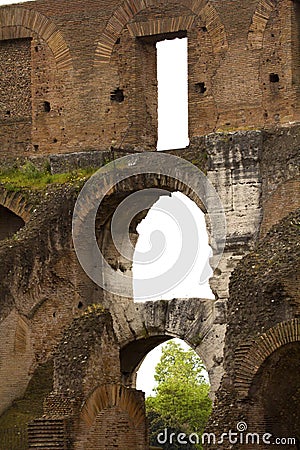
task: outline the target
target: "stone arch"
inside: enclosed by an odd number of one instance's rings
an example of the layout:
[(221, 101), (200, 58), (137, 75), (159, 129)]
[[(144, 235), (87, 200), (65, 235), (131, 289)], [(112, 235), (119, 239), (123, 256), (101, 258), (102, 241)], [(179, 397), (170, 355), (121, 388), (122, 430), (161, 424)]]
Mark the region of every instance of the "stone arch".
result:
[(182, 336), (175, 332), (171, 333), (170, 332), (163, 335), (156, 334), (151, 336), (138, 339), (132, 341), (123, 347), (120, 352), (120, 359), (122, 378), (123, 383), (127, 386), (135, 386), (136, 380), (136, 374), (140, 367), (145, 357), (154, 349), (161, 344), (176, 338), (180, 339), (190, 346), (190, 348), (194, 350), (204, 363), (206, 368), (206, 364), (202, 357), (202, 353), (204, 355), (204, 359), (207, 360), (206, 350), (205, 346), (195, 346), (196, 336), (192, 339)]
[[(214, 256), (218, 255), (219, 249), (217, 241), (213, 235), (217, 223), (221, 225), (219, 211), (215, 210), (210, 212), (207, 210), (208, 204), (204, 205), (205, 195), (203, 195), (203, 202), (194, 189), (189, 186), (190, 173), (186, 170), (186, 179), (179, 180), (170, 175), (164, 175), (160, 173), (145, 173), (137, 175), (133, 177), (129, 176), (110, 190), (104, 198), (98, 211), (96, 222), (97, 229), (101, 230), (100, 242), (102, 254), (108, 263), (116, 272), (131, 272), (134, 249), (131, 244), (136, 242), (138, 235), (136, 230), (137, 226), (160, 196), (170, 193), (178, 191), (185, 195), (197, 205), (206, 216), (206, 224), (209, 240)], [(157, 189), (162, 191), (151, 193), (139, 199), (139, 205), (141, 213), (135, 216), (130, 225), (131, 241), (129, 239), (122, 241), (122, 249), (129, 257), (127, 260), (116, 247), (111, 231), (111, 222), (114, 212), (124, 199), (131, 194), (141, 190)], [(132, 282), (133, 281), (123, 279), (122, 283), (122, 288), (128, 298), (133, 299)], [(105, 294), (110, 309), (112, 302), (110, 296), (110, 289), (108, 288)], [(119, 227), (120, 236), (123, 236), (122, 231), (121, 222), (119, 222)], [(107, 179), (109, 183), (113, 176), (109, 175)], [(76, 229), (76, 235), (81, 232), (78, 226), (78, 232)]]
[(79, 416), (81, 430), (85, 432), (79, 436), (80, 448), (87, 450), (101, 450), (107, 448), (115, 447), (125, 450), (129, 448), (134, 450), (147, 448), (147, 439), (144, 397), (143, 392), (127, 388), (118, 383), (116, 384), (108, 384), (99, 386), (91, 393), (81, 409)]
[(0, 192), (0, 240), (12, 237), (12, 236), (26, 225), (30, 218), (32, 206), (27, 204), (27, 202), (23, 195), (19, 193), (6, 191), (3, 188)]
[(290, 321), (280, 323), (270, 329), (250, 345), (241, 347), (236, 351), (237, 371), (235, 381), (240, 397), (246, 397), (249, 393), (252, 381), (266, 359), (273, 353), (285, 345), (288, 344), (300, 341), (300, 319), (294, 319)]
[(122, 383), (127, 386), (134, 387), (136, 372), (145, 356), (153, 349), (160, 344), (174, 338), (182, 339), (198, 354), (203, 361), (209, 374), (212, 398), (218, 388), (223, 374), (222, 358), (225, 327), (218, 313), (215, 300), (190, 298), (186, 299), (161, 300), (153, 302), (120, 304), (116, 302), (111, 305), (111, 311), (114, 323), (114, 328), (120, 348), (120, 368), (122, 375)]
[(28, 204), (25, 198), (22, 194), (15, 192), (10, 192), (6, 190), (2, 189), (0, 192), (0, 205), (8, 209), (21, 218), (26, 224), (30, 219), (33, 207), (32, 205)]
[[(211, 37), (214, 51), (218, 52), (227, 48), (227, 40), (225, 28), (216, 9), (212, 6), (210, 2), (205, 0), (184, 0), (184, 6), (191, 10), (192, 15), (188, 17), (179, 17), (175, 20), (171, 19), (163, 20), (157, 19), (144, 31), (130, 25), (129, 29), (130, 33), (134, 36), (149, 34), (153, 34), (169, 32), (176, 32), (183, 29), (189, 30), (194, 20), (195, 15), (199, 16), (204, 20), (207, 30)], [(110, 59), (115, 43), (126, 24), (133, 19), (135, 15), (145, 8), (156, 5), (156, 0), (125, 0), (121, 6), (117, 9), (109, 20), (97, 43), (95, 58), (95, 67), (104, 63), (109, 63)]]
[(98, 387), (95, 389), (84, 403), (81, 409), (80, 418), (90, 427), (96, 419), (96, 417), (102, 410), (117, 407), (124, 411), (127, 411), (132, 421), (138, 426), (144, 421), (144, 409), (142, 400), (137, 394), (135, 390), (126, 388), (120, 384), (107, 384)]
[(251, 24), (249, 28), (248, 35), (248, 47), (255, 49), (260, 49), (263, 47), (263, 43), (264, 35), (267, 24), (272, 12), (275, 7), (278, 0), (259, 0), (255, 11), (252, 18)]
[(0, 40), (14, 39), (31, 37), (33, 32), (37, 33), (48, 45), (54, 55), (58, 68), (65, 70), (72, 69), (72, 60), (69, 48), (66, 43), (62, 33), (57, 29), (56, 25), (45, 16), (38, 12), (21, 7), (11, 7), (9, 8), (4, 8), (0, 10)]
[[(202, 200), (190, 185), (188, 171), (186, 171), (185, 179), (177, 179), (170, 175), (162, 174), (158, 167), (156, 174), (152, 168), (151, 171), (132, 176), (128, 176), (120, 182), (115, 184), (113, 188), (108, 192), (101, 203), (101, 207), (104, 212), (102, 215), (106, 218), (110, 216), (113, 211), (124, 198), (131, 194), (140, 190), (155, 189), (167, 191), (171, 193), (178, 191), (185, 195), (193, 201), (201, 209), (203, 213), (207, 213), (207, 210)], [(148, 210), (164, 192), (158, 192), (157, 196), (152, 194), (153, 204), (149, 200)], [(114, 173), (107, 175), (107, 180), (110, 184), (115, 178)], [(184, 161), (182, 158), (182, 167), (184, 167)]]
[(259, 369), (252, 382), (249, 394), (249, 400), (254, 407), (250, 414), (258, 430), (262, 428), (266, 431), (274, 435), (281, 436), (291, 436), (298, 439), (296, 446), (292, 443), (286, 448), (293, 449), (299, 448), (300, 428), (300, 414), (299, 407), (300, 393), (299, 389), (300, 361), (300, 342), (298, 341), (281, 346), (267, 358)]

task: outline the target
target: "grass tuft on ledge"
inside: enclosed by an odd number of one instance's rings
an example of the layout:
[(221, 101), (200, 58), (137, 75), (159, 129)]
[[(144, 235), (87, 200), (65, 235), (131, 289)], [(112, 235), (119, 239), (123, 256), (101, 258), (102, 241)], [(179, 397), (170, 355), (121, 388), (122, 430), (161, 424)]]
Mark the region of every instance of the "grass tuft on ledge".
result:
[(86, 181), (97, 169), (93, 168), (77, 169), (70, 172), (58, 174), (51, 174), (48, 167), (43, 170), (38, 169), (31, 163), (29, 162), (19, 168), (12, 168), (0, 170), (0, 184), (8, 190), (11, 191), (18, 191), (21, 189), (25, 189), (42, 190), (50, 185), (55, 184), (60, 185), (68, 183), (73, 184), (79, 182), (80, 184)]

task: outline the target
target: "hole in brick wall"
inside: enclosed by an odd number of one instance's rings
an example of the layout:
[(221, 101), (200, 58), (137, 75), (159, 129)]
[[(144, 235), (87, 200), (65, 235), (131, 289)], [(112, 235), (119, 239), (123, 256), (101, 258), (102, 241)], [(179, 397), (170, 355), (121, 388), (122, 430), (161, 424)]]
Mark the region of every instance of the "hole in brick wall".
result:
[(57, 143), (58, 142), (57, 138), (54, 138), (53, 141), (53, 143)]
[(158, 135), (157, 150), (163, 150), (183, 148), (189, 146), (188, 125), (188, 41), (187, 37), (180, 37), (183, 35), (179, 33), (175, 38), (169, 37), (156, 43), (157, 55), (157, 70), (158, 92)]
[(120, 44), (120, 39), (119, 37), (116, 41), (116, 44)]
[(195, 89), (196, 93), (204, 94), (205, 93), (207, 89), (204, 82), (200, 82), (195, 84)]
[(207, 32), (208, 31), (206, 26), (203, 26), (202, 29), (203, 32)]
[(44, 101), (44, 112), (48, 112), (47, 113), (51, 111), (51, 107), (50, 102), (46, 101)]
[(118, 88), (111, 92), (111, 96), (110, 97), (112, 102), (122, 103), (124, 100), (124, 93), (122, 89)]
[(80, 301), (78, 304), (78, 309), (82, 309), (83, 307), (83, 303)]
[(271, 73), (269, 76), (269, 78), (271, 83), (275, 83), (279, 82), (279, 75), (275, 73)]
[(35, 144), (34, 146), (34, 150), (37, 151), (39, 150), (39, 145)]
[(35, 46), (35, 51), (38, 52), (39, 51), (39, 47), (37, 46)]
[(23, 227), (25, 226), (25, 223), (23, 219), (4, 206), (0, 205), (0, 241), (11, 237), (18, 231)]
[(11, 115), (11, 111), (7, 110), (6, 113), (7, 116), (10, 116)]

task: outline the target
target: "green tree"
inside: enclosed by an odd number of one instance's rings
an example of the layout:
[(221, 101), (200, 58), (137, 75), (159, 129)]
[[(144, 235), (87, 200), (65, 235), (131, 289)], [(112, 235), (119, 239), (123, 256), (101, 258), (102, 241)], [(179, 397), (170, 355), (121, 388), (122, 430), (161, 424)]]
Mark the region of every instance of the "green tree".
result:
[[(193, 350), (185, 351), (180, 344), (171, 341), (163, 348), (161, 358), (155, 369), (155, 379), (158, 386), (154, 389), (156, 396), (146, 398), (146, 405), (150, 431), (150, 439), (151, 445), (161, 445), (157, 440), (158, 434), (168, 428), (168, 436), (172, 431), (177, 436), (180, 432), (188, 435), (195, 433), (201, 436), (211, 411), (211, 401), (208, 396), (209, 390), (209, 386), (203, 375), (204, 365), (200, 359)], [(163, 444), (164, 450), (174, 449), (182, 449), (183, 445), (175, 442)], [(184, 445), (184, 450), (201, 449), (201, 445), (190, 445)]]

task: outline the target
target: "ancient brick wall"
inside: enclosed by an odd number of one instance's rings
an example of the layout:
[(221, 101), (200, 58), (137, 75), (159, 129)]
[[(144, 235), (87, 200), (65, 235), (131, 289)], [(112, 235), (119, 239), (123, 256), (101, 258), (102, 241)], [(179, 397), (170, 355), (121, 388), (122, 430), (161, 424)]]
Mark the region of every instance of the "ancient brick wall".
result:
[[(20, 231), (19, 240), (13, 240), (18, 245), (13, 245), (11, 240), (7, 242), (3, 241), (0, 246), (2, 279), (1, 294), (1, 322), (3, 326), (5, 340), (11, 340), (1, 347), (1, 361), (7, 361), (2, 367), (13, 371), (13, 377), (17, 378), (16, 384), (18, 389), (9, 389), (10, 381), (5, 371), (0, 373), (2, 389), (7, 393), (3, 394), (1, 402), (1, 412), (8, 406), (12, 399), (11, 392), (15, 391), (15, 398), (21, 395), (20, 390), (24, 391), (32, 375), (35, 365), (44, 363), (53, 355), (54, 347), (60, 342), (64, 330), (71, 322), (73, 318), (79, 316), (88, 303), (93, 302), (93, 288), (83, 272), (78, 274), (78, 264), (73, 251), (67, 250), (70, 243), (71, 221), (71, 216), (68, 211), (72, 210), (74, 203), (74, 198), (68, 196), (65, 191), (63, 195), (65, 213), (57, 206), (57, 199), (53, 198), (44, 204), (45, 210), (31, 221)], [(22, 356), (14, 355), (14, 341), (18, 326), (18, 321), (13, 322), (11, 332), (5, 322), (10, 322), (16, 313), (16, 309), (21, 317), (26, 317), (33, 326), (28, 333), (25, 359), (26, 363), (22, 367)], [(49, 273), (47, 260), (52, 260), (54, 264)], [(5, 352), (11, 352), (12, 364)], [(34, 208), (38, 209), (38, 203), (34, 203)], [(8, 204), (10, 195), (5, 196)], [(14, 194), (10, 202), (13, 206)], [(39, 250), (35, 256), (35, 248)], [(32, 353), (36, 354), (36, 360)], [(13, 364), (17, 364), (17, 370)]]
[[(300, 307), (298, 286), (299, 272), (299, 209), (274, 226), (252, 251), (238, 265), (231, 278), (228, 311), (228, 327), (226, 335), (224, 355), (225, 373), (208, 429), (220, 436), (222, 432), (235, 431), (239, 421), (245, 421), (248, 426), (248, 431), (260, 433), (269, 432), (275, 437), (299, 437), (298, 408), (294, 402), (299, 400), (299, 378), (296, 374), (299, 369), (298, 357), (293, 359), (299, 350), (300, 327), (299, 318)], [(226, 440), (223, 449), (230, 448), (230, 443)], [(295, 444), (281, 448), (296, 449)], [(290, 374), (283, 377), (281, 370)], [(239, 445), (240, 450), (248, 446)], [(220, 448), (216, 445), (207, 448)], [(290, 375), (290, 382), (286, 382)]]
[(13, 153), (17, 156), (28, 151), (31, 140), (32, 106), (31, 105), (32, 90), (31, 79), (31, 42), (28, 38), (24, 39), (0, 41), (0, 96), (1, 100), (0, 107), (0, 125), (1, 147), (1, 153)]
[(1, 104), (1, 121), (19, 119), (31, 119), (31, 39), (20, 39), (14, 40), (1, 41), (0, 80)]
[(298, 112), (300, 107), (300, 90), (299, 86), (300, 74), (300, 41), (300, 6), (298, 1), (293, 2), (292, 18), (292, 22), (294, 25), (292, 28), (292, 37), (291, 35), (292, 41), (292, 81), (295, 87), (296, 107)]
[(102, 411), (97, 418), (95, 423), (88, 436), (87, 441), (84, 446), (84, 450), (107, 450), (113, 447), (116, 447), (121, 450), (127, 450), (132, 447), (133, 448), (144, 450), (145, 446), (145, 441), (141, 437), (143, 434), (130, 419), (127, 412), (122, 411), (120, 408), (110, 408)]
[(299, 178), (295, 178), (284, 183), (280, 185), (272, 195), (265, 201), (264, 206), (264, 218), (261, 227), (260, 235), (264, 235), (273, 225), (277, 223), (291, 212), (296, 210), (300, 208), (300, 200), (299, 195), (296, 194), (300, 192), (300, 182)]
[[(0, 390), (0, 396), (1, 400), (0, 407), (0, 414), (2, 414), (11, 404), (15, 399), (23, 396), (30, 378), (32, 374), (28, 375), (32, 366), (34, 355), (32, 345), (30, 338), (30, 331), (27, 323), (23, 321), (19, 314), (13, 310), (10, 315), (2, 322), (0, 333), (1, 346), (0, 353), (0, 379), (2, 380)], [(8, 371), (10, 374), (8, 378)]]
[[(68, 152), (91, 149), (106, 149), (113, 145), (155, 149), (157, 137), (157, 92), (155, 44), (158, 40), (186, 35), (188, 39), (189, 105), (189, 136), (191, 141), (196, 137), (218, 130), (242, 128), (262, 128), (266, 126), (291, 122), (299, 119), (299, 4), (291, 1), (269, 2), (266, 7), (262, 1), (240, 2), (186, 2), (182, 4), (154, 2), (147, 6), (137, 0), (129, 0), (127, 13), (120, 2), (60, 2), (60, 11), (57, 15), (57, 3), (53, 0), (46, 4), (42, 1), (16, 6), (0, 8), (3, 55), (12, 54), (2, 62), (6, 75), (2, 80), (3, 98), (8, 98), (11, 86), (5, 64), (19, 53), (16, 71), (19, 80), (14, 87), (26, 86), (25, 101), (21, 102), (26, 111), (26, 123), (19, 124), (19, 110), (9, 105), (2, 110), (3, 117), (1, 155), (13, 152), (18, 155)], [(265, 12), (260, 20), (261, 7)]]
[(300, 136), (298, 124), (290, 127), (286, 127), (270, 130), (264, 134), (263, 145), (261, 156), (261, 171), (263, 183), (262, 192), (263, 219), (260, 232), (262, 236), (269, 230), (271, 226), (277, 223), (291, 212), (299, 208), (299, 188)]

